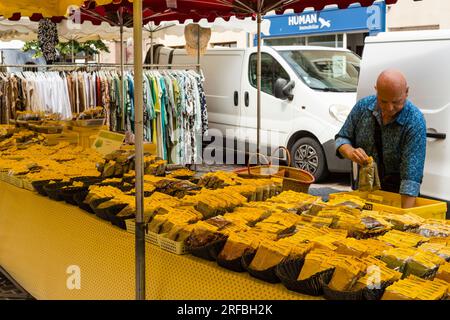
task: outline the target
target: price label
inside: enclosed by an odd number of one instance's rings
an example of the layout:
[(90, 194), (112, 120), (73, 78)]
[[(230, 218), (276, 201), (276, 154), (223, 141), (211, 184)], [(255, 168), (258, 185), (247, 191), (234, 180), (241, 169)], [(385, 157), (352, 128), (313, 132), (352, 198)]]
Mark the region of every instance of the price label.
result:
[(125, 135), (109, 131), (101, 130), (98, 134), (96, 139), (92, 147), (97, 150), (100, 154), (105, 155), (111, 153), (116, 150), (120, 149), (121, 145), (122, 145), (125, 138)]

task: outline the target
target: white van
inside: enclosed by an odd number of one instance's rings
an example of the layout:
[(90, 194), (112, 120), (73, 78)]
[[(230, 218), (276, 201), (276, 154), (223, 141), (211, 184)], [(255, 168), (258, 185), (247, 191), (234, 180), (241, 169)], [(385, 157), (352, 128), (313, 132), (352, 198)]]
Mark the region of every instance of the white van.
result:
[[(261, 150), (269, 152), (280, 146), (285, 146), (292, 152), (292, 165), (309, 171), (319, 180), (325, 177), (328, 172), (350, 172), (350, 161), (338, 159), (335, 154), (334, 136), (339, 130), (356, 101), (356, 93), (359, 71), (360, 58), (348, 50), (322, 47), (295, 46), (277, 47), (262, 46), (261, 139)], [(209, 129), (218, 129), (230, 139), (235, 138), (241, 147), (245, 141), (248, 151), (256, 151), (257, 130), (256, 48), (240, 49), (223, 48), (208, 50), (201, 58), (201, 68), (205, 77), (205, 90), (207, 98), (209, 125)], [(175, 64), (196, 63), (196, 57), (188, 56), (185, 51), (159, 47), (156, 62), (160, 64)]]
[(362, 60), (360, 77), (358, 89), (358, 99), (368, 95), (374, 94), (374, 85), (380, 72), (388, 68), (397, 68), (405, 74), (410, 88), (409, 93), (409, 99), (422, 111), (425, 116), (428, 134), (427, 150), (423, 183), (421, 189), (422, 195), (443, 200), (450, 201), (450, 142), (447, 136), (450, 126), (450, 30), (438, 30), (434, 31), (422, 31), (381, 33), (377, 36), (367, 37)]

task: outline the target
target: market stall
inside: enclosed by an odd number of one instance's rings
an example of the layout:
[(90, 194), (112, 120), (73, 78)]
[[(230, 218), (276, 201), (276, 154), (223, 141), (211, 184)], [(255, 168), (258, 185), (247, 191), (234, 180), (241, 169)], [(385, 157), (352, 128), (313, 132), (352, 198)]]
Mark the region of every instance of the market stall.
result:
[[(450, 226), (444, 218), (447, 207), (444, 203), (419, 198), (415, 208), (406, 211), (399, 207), (400, 195), (380, 191), (333, 194), (327, 203), (317, 197), (293, 190), (300, 184), (303, 190), (308, 191), (308, 183), (285, 177), (256, 174), (254, 170), (235, 172), (212, 172), (199, 176), (187, 169), (169, 168), (166, 161), (148, 155), (144, 159), (144, 217), (146, 246), (145, 255), (147, 299), (312, 299), (323, 296), (328, 299), (375, 299), (416, 298), (401, 291), (406, 286), (430, 286), (430, 291), (417, 291), (419, 299), (439, 299), (447, 297), (450, 253)], [(66, 143), (50, 146), (40, 143), (39, 135), (9, 127), (2, 127), (0, 171), (0, 264), (35, 297), (56, 299), (75, 298), (104, 299), (131, 298), (133, 290), (133, 247), (132, 234), (136, 229), (135, 179), (133, 150), (121, 149), (102, 156), (94, 150), (73, 147)], [(380, 289), (370, 289), (371, 271), (375, 266), (379, 271)]]
[[(399, 207), (400, 195), (373, 191), (363, 193), (335, 194), (328, 203), (306, 193), (313, 180), (300, 170), (285, 167), (280, 171), (263, 170), (259, 172), (215, 172), (199, 177), (188, 169), (169, 170), (165, 156), (143, 155), (144, 129), (144, 87), (131, 85), (135, 103), (129, 123), (135, 126), (136, 141), (135, 150), (118, 146), (115, 151), (101, 155), (94, 150), (81, 147), (75, 148), (66, 142), (49, 146), (33, 128), (30, 117), (15, 122), (17, 127), (5, 126), (0, 128), (0, 264), (35, 297), (60, 299), (69, 298), (107, 299), (124, 298), (159, 299), (310, 299), (323, 296), (328, 299), (410, 299), (435, 300), (447, 298), (449, 285), (450, 226), (445, 219), (446, 204), (419, 198), (416, 207), (405, 211)], [(193, 11), (212, 20), (218, 15), (226, 16), (256, 14), (259, 23), (263, 14), (276, 8), (301, 10), (306, 1), (266, 2), (266, 9), (259, 0), (255, 7), (229, 1), (209, 2), (217, 9), (211, 17), (203, 6)], [(146, 75), (142, 69), (142, 5), (140, 1), (134, 3), (135, 49), (134, 82), (143, 83)], [(184, 15), (194, 9), (180, 0), (177, 9), (157, 1), (143, 3), (155, 13), (176, 9)], [(376, 270), (376, 283), (371, 270)]]
[[(0, 182), (0, 224), (1, 228), (0, 263), (19, 283), (37, 299), (134, 299), (134, 236), (95, 217), (74, 206), (53, 201), (25, 190)], [(303, 295), (288, 291), (281, 284), (270, 285), (252, 278), (247, 274), (240, 274), (220, 268), (213, 262), (208, 262), (192, 256), (176, 255), (148, 243), (145, 254), (152, 259), (146, 259), (147, 299), (179, 299), (183, 300), (202, 299), (306, 299)], [(71, 290), (66, 285), (72, 273), (67, 273), (69, 266), (78, 266), (80, 270), (81, 290)]]

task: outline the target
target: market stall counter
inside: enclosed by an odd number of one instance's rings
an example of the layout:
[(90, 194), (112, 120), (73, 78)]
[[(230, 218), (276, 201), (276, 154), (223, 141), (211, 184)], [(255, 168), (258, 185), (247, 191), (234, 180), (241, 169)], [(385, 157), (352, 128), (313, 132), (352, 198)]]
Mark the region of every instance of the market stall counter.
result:
[[(38, 299), (135, 299), (135, 260), (134, 235), (111, 225), (93, 215), (88, 214), (77, 207), (54, 201), (24, 189), (20, 189), (4, 182), (0, 182), (0, 264), (32, 295)], [(147, 299), (256, 299), (260, 300), (317, 299), (323, 298), (304, 295), (287, 290), (282, 284), (268, 284), (252, 277), (247, 273), (237, 273), (218, 267), (216, 263), (203, 260), (190, 255), (178, 255), (162, 250), (148, 243), (146, 249), (147, 272), (146, 277)]]

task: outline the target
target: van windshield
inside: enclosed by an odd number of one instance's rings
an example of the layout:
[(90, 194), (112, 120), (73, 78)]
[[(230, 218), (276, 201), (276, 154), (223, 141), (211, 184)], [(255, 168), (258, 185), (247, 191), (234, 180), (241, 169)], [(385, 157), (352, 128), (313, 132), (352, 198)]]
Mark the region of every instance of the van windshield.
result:
[(319, 50), (283, 50), (278, 52), (290, 65), (299, 76), (310, 88), (323, 91), (344, 92), (356, 92), (360, 67), (360, 60), (357, 55), (350, 52), (341, 51)]

